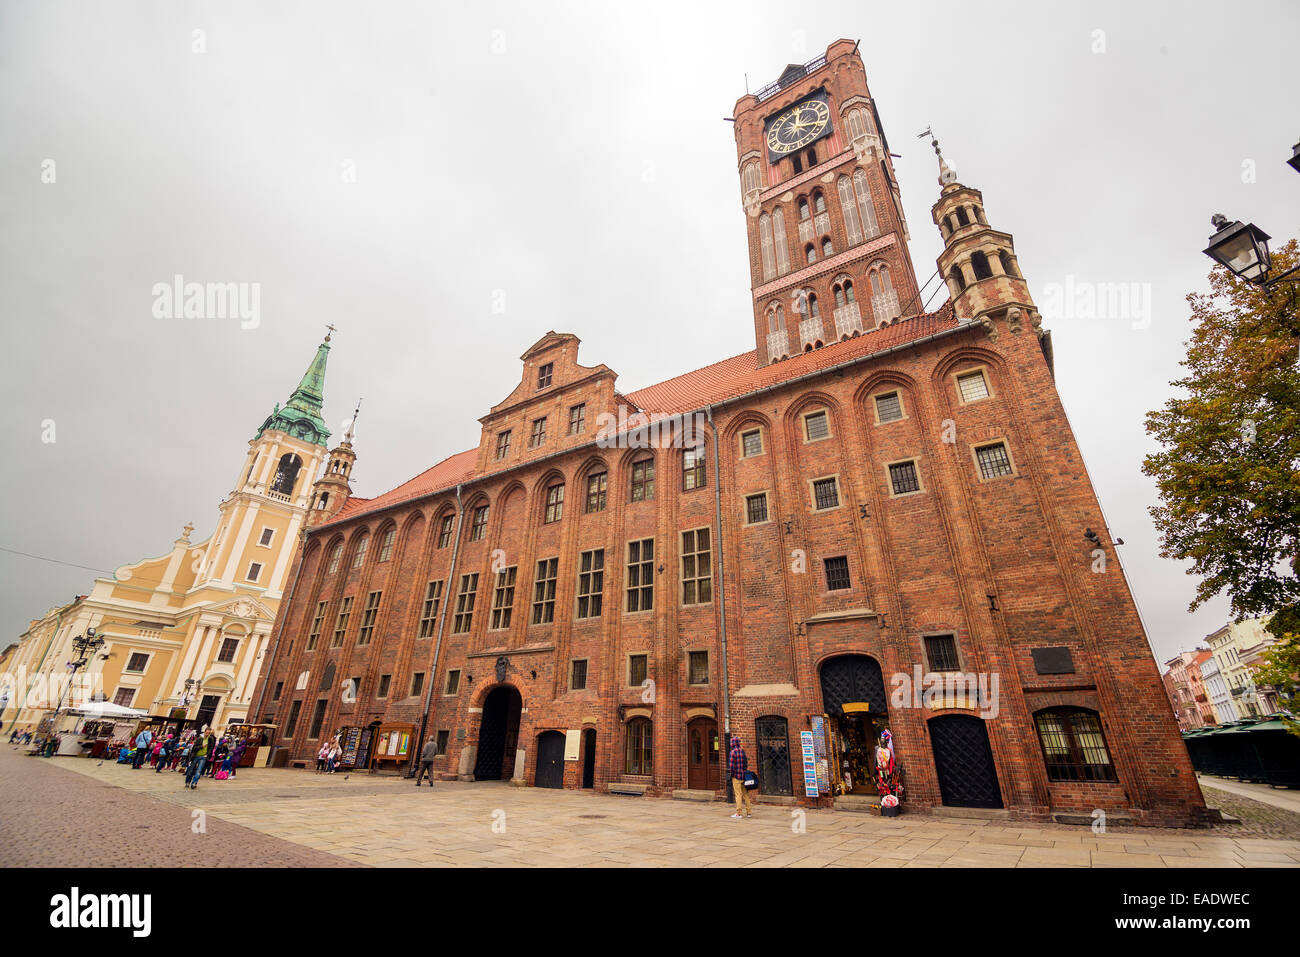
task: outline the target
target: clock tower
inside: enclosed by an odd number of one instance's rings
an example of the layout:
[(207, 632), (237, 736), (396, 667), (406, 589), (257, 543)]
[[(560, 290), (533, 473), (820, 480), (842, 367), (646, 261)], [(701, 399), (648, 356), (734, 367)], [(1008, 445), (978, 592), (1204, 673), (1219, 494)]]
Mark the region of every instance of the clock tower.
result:
[(920, 311), (915, 274), (906, 245), (909, 237), (891, 157), (855, 42), (839, 39), (811, 63), (788, 65), (776, 81), (738, 101), (734, 112), (739, 174), (749, 242), (757, 352), (760, 366), (846, 339)]

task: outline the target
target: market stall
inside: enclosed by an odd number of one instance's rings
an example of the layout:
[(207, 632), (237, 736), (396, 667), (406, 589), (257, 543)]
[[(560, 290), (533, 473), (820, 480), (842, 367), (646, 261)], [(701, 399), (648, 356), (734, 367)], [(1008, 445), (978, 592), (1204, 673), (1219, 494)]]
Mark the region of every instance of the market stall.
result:
[(57, 753), (63, 755), (102, 756), (113, 742), (129, 740), (141, 720), (150, 717), (147, 711), (128, 708), (106, 701), (96, 701), (74, 708), (69, 708), (59, 713), (55, 731), (60, 737), (60, 746)]
[(271, 755), (273, 742), (277, 726), (273, 724), (246, 724), (241, 722), (228, 725), (224, 735), (229, 739), (232, 750), (241, 742), (246, 744), (238, 768), (266, 767)]
[(416, 727), (410, 723), (390, 723), (381, 725), (376, 732), (373, 759), (373, 765), (376, 770), (383, 770), (386, 764), (391, 765), (394, 769), (399, 768), (408, 761), (410, 748)]

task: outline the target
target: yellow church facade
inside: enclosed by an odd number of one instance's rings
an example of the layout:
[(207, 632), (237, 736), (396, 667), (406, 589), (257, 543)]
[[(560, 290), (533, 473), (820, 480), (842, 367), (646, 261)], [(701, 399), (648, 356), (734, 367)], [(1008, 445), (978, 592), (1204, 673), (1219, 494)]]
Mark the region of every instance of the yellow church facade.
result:
[[(232, 492), (221, 502), (214, 531), (206, 540), (192, 541), (193, 525), (188, 525), (166, 553), (119, 567), (112, 578), (96, 578), (89, 593), (34, 620), (5, 664), (10, 696), (3, 713), (4, 729), (34, 727), (51, 709), (94, 696), (159, 717), (180, 718), (218, 729), (247, 718), (257, 677), (268, 654), (274, 623), (305, 525), (326, 520), (341, 508), (350, 491), (345, 477), (335, 474), (318, 489), (316, 480), (331, 455), (326, 444), (329, 434), (322, 417), (323, 389), (330, 339), (328, 335), (284, 408), (277, 405), (251, 440)], [(70, 665), (75, 660), (74, 639), (90, 634), (105, 641), (69, 683)], [(342, 452), (334, 458), (350, 460), (350, 428)]]

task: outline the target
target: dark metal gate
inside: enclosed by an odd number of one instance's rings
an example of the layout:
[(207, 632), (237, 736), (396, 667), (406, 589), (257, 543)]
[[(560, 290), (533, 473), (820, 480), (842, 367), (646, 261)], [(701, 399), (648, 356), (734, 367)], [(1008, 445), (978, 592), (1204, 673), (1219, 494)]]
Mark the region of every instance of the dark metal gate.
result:
[(936, 771), (943, 804), (950, 807), (1001, 808), (1003, 803), (985, 722), (976, 716), (955, 714), (936, 717), (928, 723)]
[[(511, 686), (502, 686), (492, 690), (485, 699), (480, 725), (477, 756), (474, 773), (475, 780), (502, 780), (505, 765), (507, 745), (513, 750), (513, 743), (517, 734), (521, 703), (518, 691)], [(513, 760), (513, 752), (509, 757)]]
[(792, 795), (791, 766), (789, 749), (788, 724), (785, 718), (778, 716), (767, 716), (756, 719), (756, 741), (758, 761), (757, 771), (760, 794), (775, 795)]
[(537, 761), (535, 777), (535, 786), (541, 788), (553, 788), (558, 789), (563, 788), (565, 736), (561, 731), (546, 731), (537, 736)]
[(866, 704), (870, 707), (861, 710), (874, 716), (887, 717), (888, 713), (884, 682), (879, 663), (873, 658), (863, 655), (846, 655), (826, 660), (821, 667), (820, 678), (824, 712), (836, 716), (844, 714), (843, 705), (848, 704)]

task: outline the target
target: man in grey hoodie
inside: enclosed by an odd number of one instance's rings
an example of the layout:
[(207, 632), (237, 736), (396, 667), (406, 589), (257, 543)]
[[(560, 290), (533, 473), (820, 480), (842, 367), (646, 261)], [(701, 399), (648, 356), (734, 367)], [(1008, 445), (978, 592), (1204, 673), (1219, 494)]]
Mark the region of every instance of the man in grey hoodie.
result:
[(421, 753), (419, 773), (417, 774), (416, 787), (420, 786), (423, 777), (427, 774), (429, 779), (429, 785), (433, 787), (433, 777), (432, 764), (438, 752), (436, 739), (431, 737), (426, 743)]

